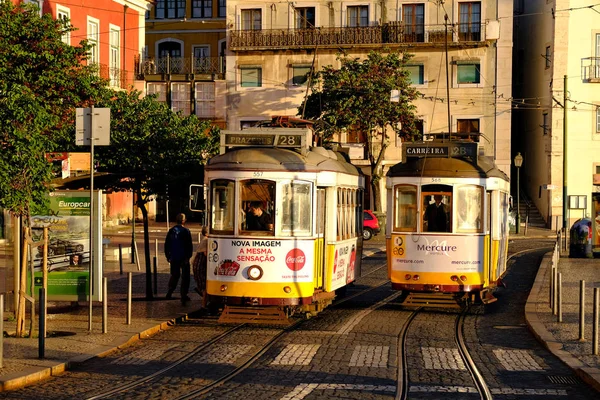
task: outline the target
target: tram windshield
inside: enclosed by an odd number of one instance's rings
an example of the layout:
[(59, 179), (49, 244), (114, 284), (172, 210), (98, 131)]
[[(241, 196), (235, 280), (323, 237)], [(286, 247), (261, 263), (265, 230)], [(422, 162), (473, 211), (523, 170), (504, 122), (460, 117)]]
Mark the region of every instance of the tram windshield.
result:
[(482, 214), (483, 210), (483, 189), (481, 186), (473, 185), (466, 185), (456, 188), (457, 201), (457, 213), (457, 232), (483, 232), (483, 218)]
[(263, 179), (249, 179), (240, 181), (241, 210), (240, 227), (242, 231), (261, 231), (261, 234), (273, 234), (274, 222), (275, 182)]
[(413, 185), (396, 185), (394, 188), (395, 207), (394, 212), (394, 231), (416, 232), (417, 228), (417, 187)]
[(423, 219), (422, 230), (426, 232), (451, 232), (452, 210), (452, 187), (444, 185), (424, 185), (422, 188), (422, 208), (423, 212), (422, 217)]
[(281, 185), (281, 234), (284, 236), (307, 236), (311, 235), (312, 215), (313, 210), (311, 203), (312, 186), (310, 182), (292, 181), (284, 181)]
[(211, 220), (211, 230), (221, 233), (228, 233), (233, 234), (234, 222), (234, 207), (235, 203), (234, 194), (234, 181), (221, 179), (219, 180), (213, 180), (210, 186), (212, 203), (211, 208), (212, 217)]

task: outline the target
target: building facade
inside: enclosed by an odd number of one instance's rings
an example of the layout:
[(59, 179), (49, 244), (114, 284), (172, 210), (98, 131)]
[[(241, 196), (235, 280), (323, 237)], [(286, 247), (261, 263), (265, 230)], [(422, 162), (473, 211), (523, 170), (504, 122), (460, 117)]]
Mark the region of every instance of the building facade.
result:
[(569, 229), (576, 220), (583, 217), (590, 217), (595, 222), (594, 241), (600, 246), (600, 90), (600, 13), (593, 7), (598, 5), (590, 0), (523, 0), (515, 2), (515, 76), (514, 89), (515, 101), (513, 109), (514, 121), (514, 140), (513, 153), (521, 152), (524, 160), (521, 170), (522, 186), (546, 220), (548, 227)]
[[(478, 141), (483, 153), (494, 158), (500, 168), (509, 174), (511, 161), (511, 109), (510, 105), (512, 70), (512, 0), (482, 1), (295, 1), (271, 1), (267, 2), (230, 0), (227, 4), (227, 48), (226, 52), (227, 116), (227, 129), (238, 130), (275, 115), (296, 115), (299, 107), (307, 94), (307, 73), (312, 69), (316, 71), (327, 65), (339, 66), (336, 56), (342, 51), (351, 57), (364, 57), (372, 50), (408, 52), (414, 55), (409, 67), (412, 82), (422, 94), (416, 103), (424, 135), (454, 133)], [(369, 174), (364, 153), (364, 140), (358, 135), (342, 135), (338, 140), (350, 148), (351, 161)], [(386, 153), (384, 171), (401, 160), (401, 142), (394, 138)]]

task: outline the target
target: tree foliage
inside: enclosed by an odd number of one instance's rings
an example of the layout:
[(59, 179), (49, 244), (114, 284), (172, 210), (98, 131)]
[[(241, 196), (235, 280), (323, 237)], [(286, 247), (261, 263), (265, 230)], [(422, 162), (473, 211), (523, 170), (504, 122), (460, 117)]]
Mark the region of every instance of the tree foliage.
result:
[(94, 99), (106, 93), (105, 84), (91, 69), (83, 64), (89, 48), (85, 42), (78, 46), (71, 46), (62, 42), (61, 38), (64, 33), (73, 30), (68, 21), (52, 19), (50, 13), (40, 17), (38, 8), (31, 4), (14, 5), (10, 2), (0, 2), (0, 93), (0, 146), (3, 156), (0, 162), (0, 206), (20, 216), (28, 216), (30, 209), (43, 207), (51, 178), (51, 165), (45, 159), (45, 154), (59, 149), (63, 151), (74, 145), (74, 108), (88, 104)]
[[(382, 177), (382, 165), (389, 142), (389, 133), (393, 132), (404, 140), (412, 140), (418, 136), (415, 126), (415, 107), (412, 103), (419, 94), (410, 84), (409, 73), (405, 67), (411, 58), (409, 54), (390, 53), (385, 55), (374, 51), (369, 53), (366, 59), (350, 58), (343, 55), (337, 57), (341, 67), (326, 66), (320, 71), (316, 73), (311, 81), (311, 93), (300, 107), (298, 112), (306, 118), (316, 120), (319, 133), (326, 141), (334, 134), (343, 131), (357, 131), (363, 133), (366, 140), (367, 155), (370, 162), (371, 172), (371, 181), (375, 200), (374, 209), (381, 212), (381, 203), (379, 183)], [(391, 91), (397, 91), (399, 100), (395, 102), (391, 101)]]

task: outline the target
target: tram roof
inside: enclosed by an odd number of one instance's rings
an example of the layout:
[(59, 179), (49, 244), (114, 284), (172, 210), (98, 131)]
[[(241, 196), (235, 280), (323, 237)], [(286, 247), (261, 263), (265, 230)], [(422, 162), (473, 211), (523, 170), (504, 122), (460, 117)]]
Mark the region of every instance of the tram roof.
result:
[(312, 172), (329, 171), (357, 175), (361, 174), (355, 166), (346, 161), (342, 154), (320, 147), (311, 147), (304, 155), (294, 150), (280, 148), (258, 147), (243, 147), (232, 149), (223, 154), (210, 158), (206, 166), (205, 170), (242, 170), (251, 169), (269, 171), (281, 171)]
[(409, 158), (403, 163), (399, 163), (390, 168), (387, 174), (388, 177), (440, 177), (463, 178), (485, 178), (496, 177), (508, 181), (507, 175), (495, 166), (495, 164), (491, 158), (484, 156), (478, 156), (474, 161), (462, 158), (439, 158), (431, 157)]

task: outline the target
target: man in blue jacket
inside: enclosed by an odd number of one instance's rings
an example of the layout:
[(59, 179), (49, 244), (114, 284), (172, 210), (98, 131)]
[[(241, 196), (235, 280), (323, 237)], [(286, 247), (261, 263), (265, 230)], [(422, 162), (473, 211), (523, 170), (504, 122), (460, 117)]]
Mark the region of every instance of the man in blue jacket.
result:
[(165, 243), (165, 255), (170, 265), (170, 278), (168, 284), (168, 290), (166, 298), (170, 300), (178, 282), (180, 275), (182, 279), (180, 289), (181, 291), (181, 300), (182, 304), (186, 304), (190, 299), (188, 296), (190, 281), (190, 261), (193, 251), (192, 237), (189, 229), (184, 226), (186, 219), (185, 214), (181, 213), (176, 216), (177, 225), (173, 227), (168, 231)]

